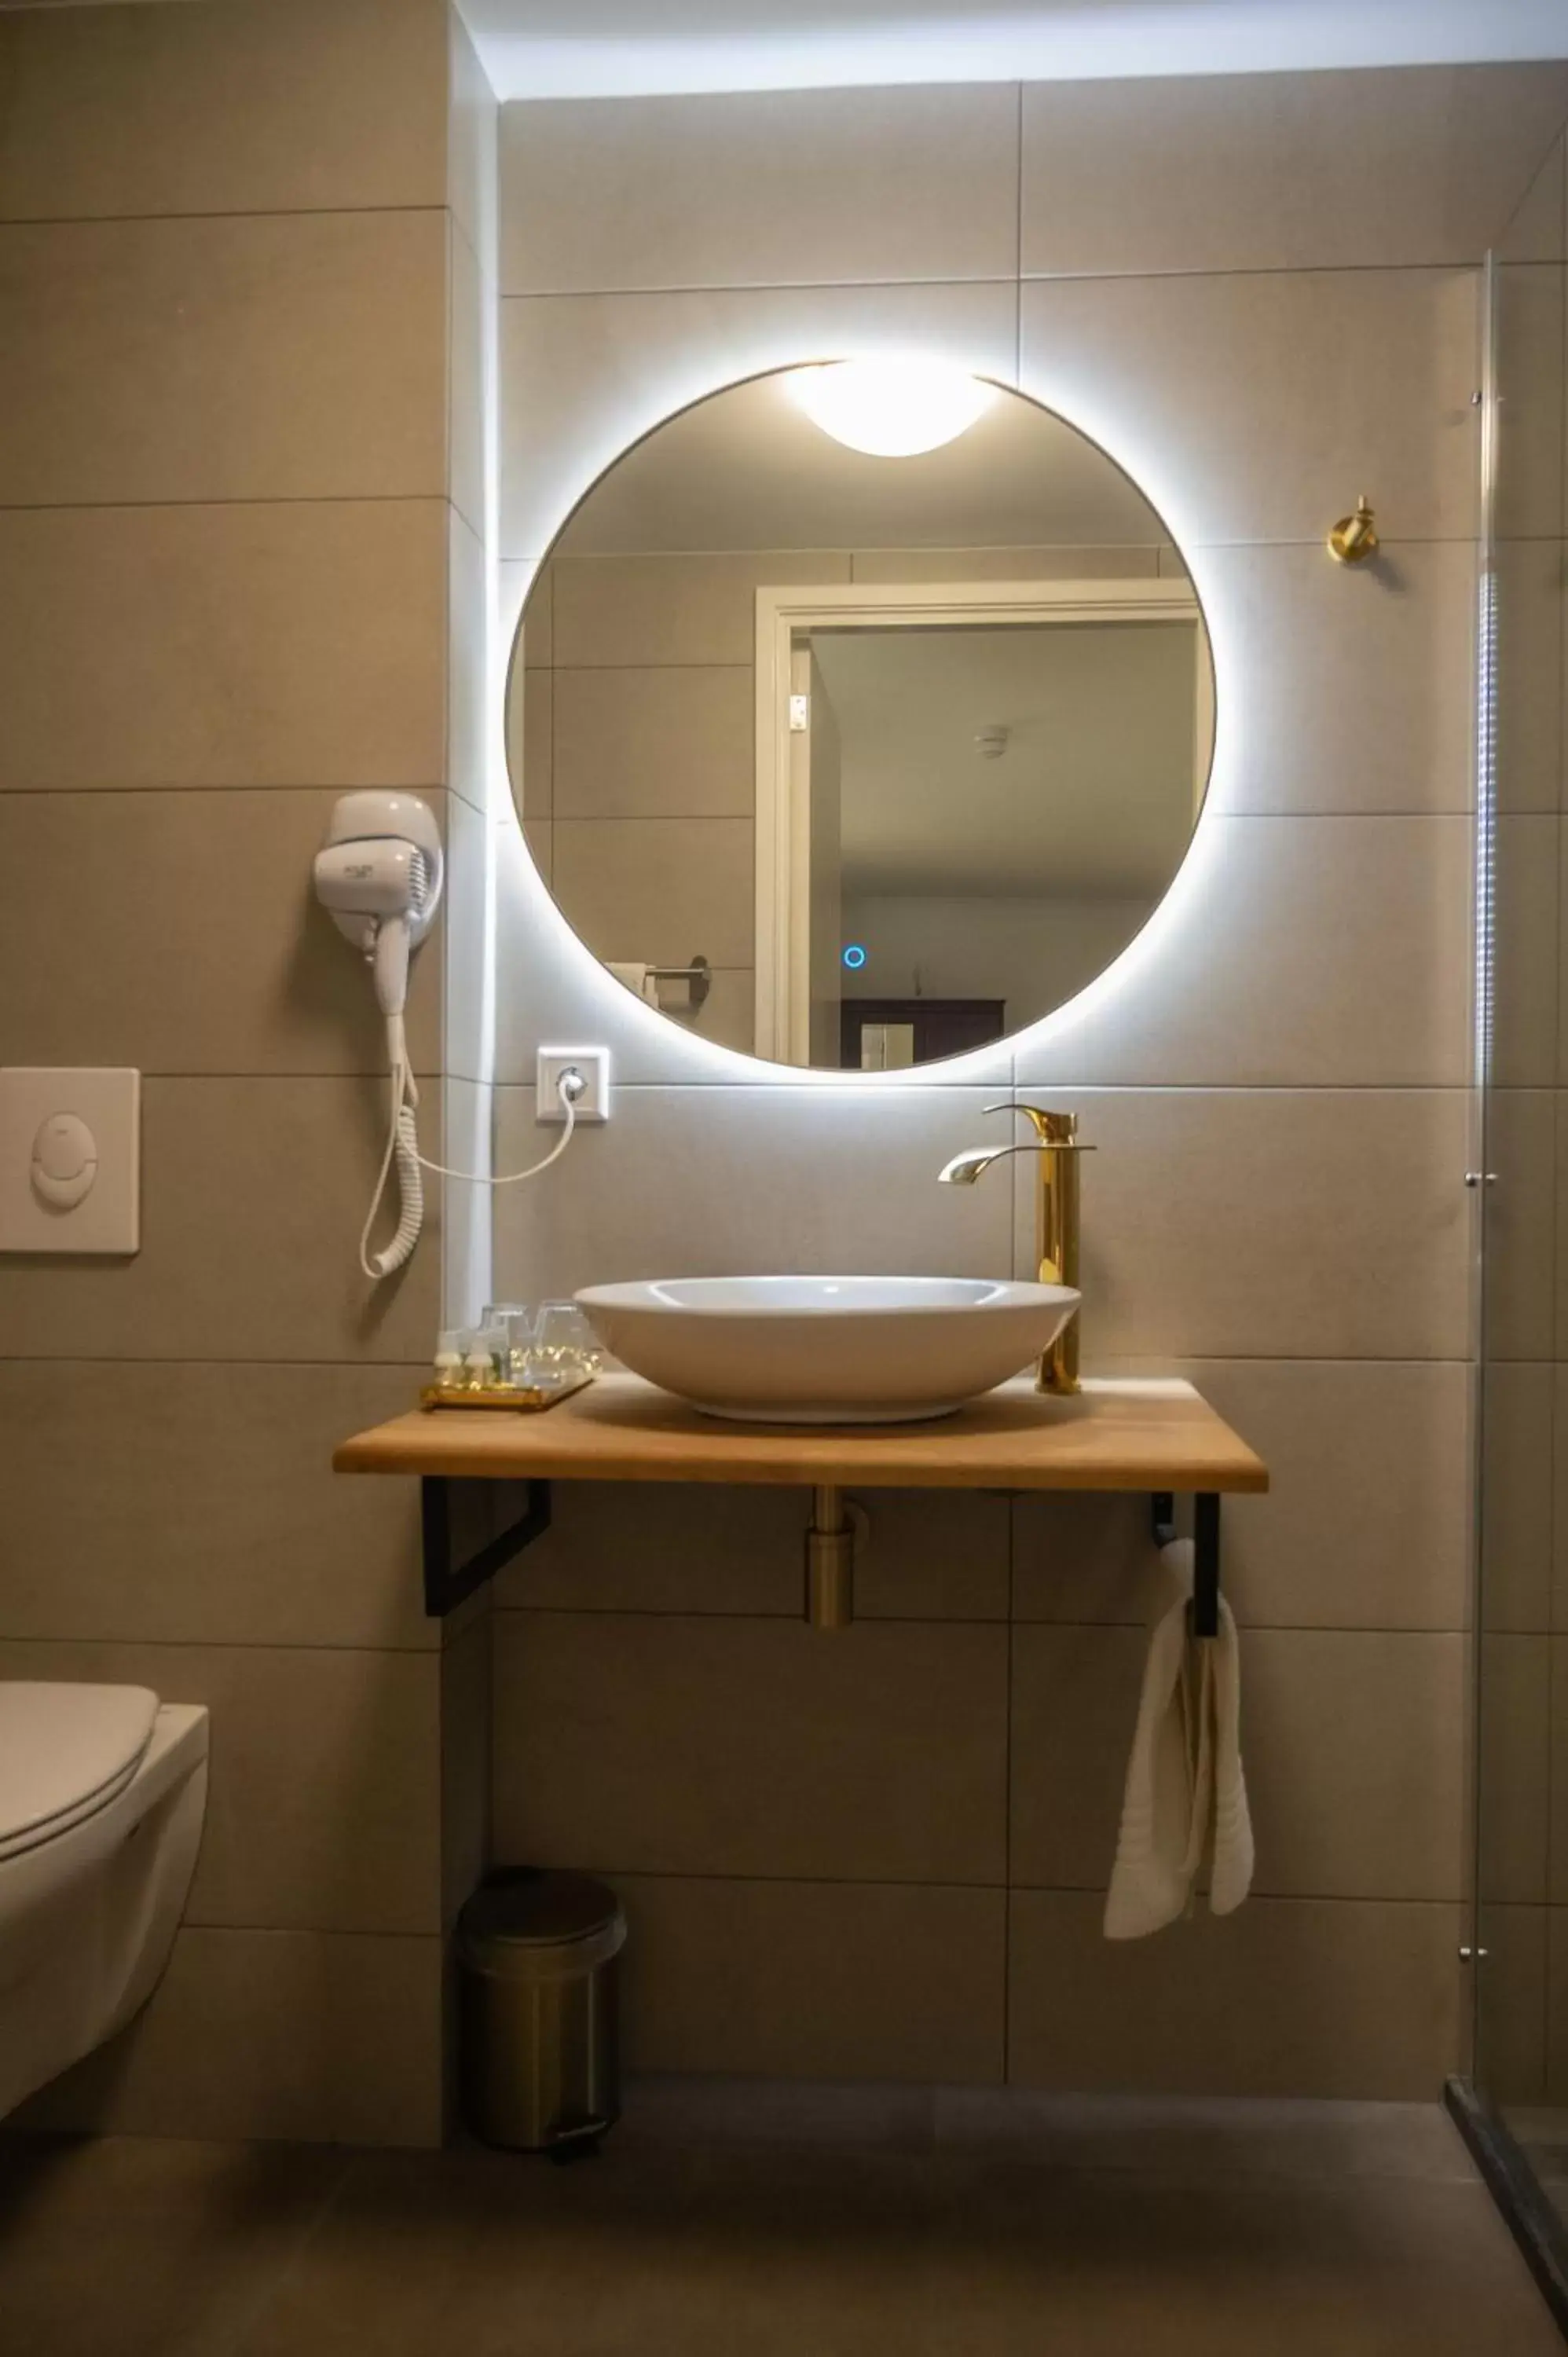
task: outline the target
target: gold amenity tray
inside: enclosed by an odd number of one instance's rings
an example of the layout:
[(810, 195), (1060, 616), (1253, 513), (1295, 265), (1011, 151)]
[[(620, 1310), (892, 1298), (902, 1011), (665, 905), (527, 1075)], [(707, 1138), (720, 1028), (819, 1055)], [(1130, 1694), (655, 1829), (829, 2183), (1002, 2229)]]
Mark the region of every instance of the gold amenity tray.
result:
[(542, 1413), (582, 1392), (596, 1380), (592, 1373), (585, 1373), (569, 1383), (549, 1389), (535, 1386), (495, 1384), (477, 1389), (459, 1389), (433, 1385), (424, 1387), (420, 1394), (420, 1405), (423, 1411), (473, 1409), (489, 1410), (509, 1410), (517, 1413)]

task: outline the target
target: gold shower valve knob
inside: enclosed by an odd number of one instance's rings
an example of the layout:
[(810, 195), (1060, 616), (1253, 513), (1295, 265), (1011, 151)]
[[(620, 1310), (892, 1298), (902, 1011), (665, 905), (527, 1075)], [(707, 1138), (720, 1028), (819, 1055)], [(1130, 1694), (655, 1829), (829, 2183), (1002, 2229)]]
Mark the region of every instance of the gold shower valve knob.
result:
[(1327, 535), (1326, 545), (1331, 554), (1338, 563), (1355, 565), (1367, 561), (1377, 553), (1380, 544), (1372, 510), (1364, 494), (1359, 497), (1354, 513), (1338, 520)]

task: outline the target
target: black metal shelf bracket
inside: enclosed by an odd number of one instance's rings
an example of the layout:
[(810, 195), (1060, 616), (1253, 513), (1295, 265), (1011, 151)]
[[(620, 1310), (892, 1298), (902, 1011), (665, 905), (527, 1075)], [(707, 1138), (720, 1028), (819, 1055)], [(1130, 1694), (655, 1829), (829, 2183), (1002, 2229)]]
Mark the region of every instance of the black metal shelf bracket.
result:
[[(1220, 1565), (1220, 1501), (1219, 1493), (1198, 1492), (1193, 1497), (1194, 1587), (1192, 1608), (1193, 1635), (1211, 1638), (1218, 1635)], [(1175, 1496), (1169, 1492), (1157, 1492), (1151, 1495), (1152, 1534), (1156, 1546), (1167, 1545), (1179, 1536), (1175, 1517)]]
[(421, 1482), (422, 1534), (424, 1610), (428, 1618), (445, 1618), (551, 1527), (552, 1500), (549, 1481), (535, 1480), (527, 1482), (528, 1502), (522, 1514), (458, 1563), (453, 1560), (454, 1491), (492, 1492), (496, 1485), (489, 1481), (460, 1482), (446, 1476), (424, 1476)]

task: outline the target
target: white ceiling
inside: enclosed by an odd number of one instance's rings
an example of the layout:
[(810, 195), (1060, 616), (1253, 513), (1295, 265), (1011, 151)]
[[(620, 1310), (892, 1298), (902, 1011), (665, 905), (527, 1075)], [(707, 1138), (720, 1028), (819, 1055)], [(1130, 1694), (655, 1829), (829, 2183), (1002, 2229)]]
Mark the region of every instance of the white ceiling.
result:
[[(1185, 856), (1193, 823), (1196, 649), (1191, 630), (1165, 624), (1114, 623), (933, 630), (864, 630), (812, 634), (820, 680), (832, 705), (840, 747), (841, 866), (845, 892), (1158, 899)], [(1009, 745), (998, 759), (977, 752), (974, 733), (986, 721), (1009, 726)]]
[(849, 450), (815, 426), (787, 392), (788, 371), (721, 393), (678, 415), (628, 452), (590, 492), (559, 544), (563, 554), (703, 550), (987, 547), (1155, 544), (1168, 537), (1155, 510), (1101, 450), (1061, 420), (1019, 395), (1004, 393), (958, 440), (916, 457), (879, 458)]
[(459, 0), (492, 82), (502, 100), (946, 81), (1086, 79), (1568, 57), (1568, 0), (981, 0), (970, 9), (959, 0)]

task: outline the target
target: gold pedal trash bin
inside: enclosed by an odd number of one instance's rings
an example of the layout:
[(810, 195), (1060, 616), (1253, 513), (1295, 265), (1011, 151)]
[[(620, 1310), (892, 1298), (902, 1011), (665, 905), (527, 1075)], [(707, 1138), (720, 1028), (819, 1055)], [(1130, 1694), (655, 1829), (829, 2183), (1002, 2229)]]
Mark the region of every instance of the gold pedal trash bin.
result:
[(472, 1895), (458, 1916), (457, 1947), (460, 1986), (460, 2083), (464, 2120), (474, 2135), (493, 2146), (565, 2156), (593, 2148), (619, 2115), (618, 1956), (627, 1936), (624, 1912), (609, 1887), (585, 1876), (540, 1869), (518, 1869), (491, 1876)]

